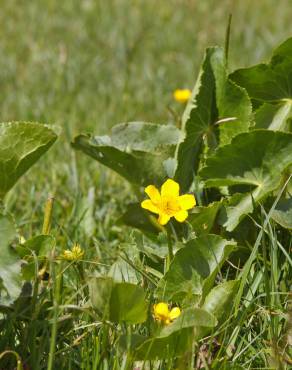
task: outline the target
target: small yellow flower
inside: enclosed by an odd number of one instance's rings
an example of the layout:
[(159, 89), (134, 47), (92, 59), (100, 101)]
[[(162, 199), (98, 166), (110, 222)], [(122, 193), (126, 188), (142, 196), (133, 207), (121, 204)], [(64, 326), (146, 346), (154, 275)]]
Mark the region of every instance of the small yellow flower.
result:
[(186, 103), (190, 98), (192, 93), (191, 90), (187, 89), (176, 89), (173, 94), (174, 99), (178, 102), (181, 103)]
[(169, 324), (175, 319), (180, 316), (181, 312), (180, 308), (178, 307), (173, 307), (170, 311), (167, 304), (163, 302), (154, 305), (153, 308), (154, 318), (158, 321), (162, 322), (162, 323), (167, 325)]
[(168, 179), (161, 187), (161, 194), (159, 191), (154, 185), (150, 185), (145, 188), (146, 193), (150, 199), (145, 200), (141, 203), (141, 207), (159, 215), (158, 221), (160, 225), (166, 225), (172, 216), (179, 222), (184, 222), (188, 216), (188, 210), (194, 207), (196, 203), (194, 195), (190, 194), (187, 194), (179, 196), (179, 184), (172, 179)]
[(72, 250), (65, 250), (62, 257), (68, 261), (77, 261), (83, 258), (84, 252), (78, 243), (75, 243), (72, 248)]

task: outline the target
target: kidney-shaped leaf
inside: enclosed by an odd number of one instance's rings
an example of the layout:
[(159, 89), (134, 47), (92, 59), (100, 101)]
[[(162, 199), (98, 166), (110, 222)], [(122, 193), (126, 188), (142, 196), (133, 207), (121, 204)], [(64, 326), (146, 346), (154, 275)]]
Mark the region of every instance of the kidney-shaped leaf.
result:
[(3, 198), (6, 193), (10, 190), (21, 176), (47, 151), (55, 141), (57, 139), (57, 135), (48, 126), (36, 123), (26, 122), (12, 122), (8, 123), (0, 123), (0, 198)]
[(159, 298), (165, 300), (174, 300), (178, 301), (193, 295), (200, 295), (207, 292), (218, 270), (233, 249), (236, 243), (231, 241), (228, 241), (216, 235), (202, 235), (201, 237), (189, 241), (186, 245), (177, 252), (166, 274), (160, 281), (155, 294)]
[[(16, 231), (14, 223), (12, 219), (7, 215), (0, 214), (0, 281), (0, 305), (6, 305), (11, 303), (19, 296), (21, 289), (21, 261), (12, 248), (10, 244), (15, 239), (16, 235)], [(1, 289), (1, 285), (3, 288), (5, 289)]]
[(206, 180), (205, 185), (209, 187), (240, 185), (249, 185), (251, 189), (251, 193), (244, 193), (236, 196), (236, 201), (226, 208), (226, 220), (224, 225), (228, 231), (232, 231), (238, 224), (245, 215), (253, 211), (253, 206), (254, 202), (258, 202), (279, 186), (281, 182), (281, 175), (289, 166), (292, 162), (292, 134), (281, 132), (277, 132), (266, 130), (255, 130), (248, 133), (244, 133), (236, 136), (230, 144), (218, 149), (215, 154), (207, 159), (206, 165), (200, 172), (201, 176)]
[(110, 304), (110, 320), (117, 323), (126, 322), (132, 324), (143, 323), (147, 318), (147, 314), (148, 306), (144, 290), (140, 287), (134, 284), (128, 283), (116, 283), (113, 288), (111, 293)]
[(205, 300), (202, 308), (211, 313), (217, 318), (218, 322), (222, 322), (226, 320), (232, 309), (233, 305), (234, 298), (238, 289), (239, 281), (235, 280), (229, 280), (231, 281), (224, 282), (215, 287), (210, 291)]
[(92, 137), (84, 135), (77, 136), (72, 144), (73, 148), (82, 151), (104, 165), (110, 168), (125, 178), (130, 182), (139, 185), (147, 185), (153, 183), (158, 184), (165, 178), (166, 174), (164, 163), (168, 158), (174, 155), (175, 146), (178, 142), (180, 138), (180, 132), (174, 125), (160, 125), (151, 123), (139, 122), (131, 122), (133, 123), (120, 124), (114, 127), (111, 136)]
[(292, 116), (291, 102), (292, 96), (292, 38), (289, 38), (274, 51), (272, 58), (269, 64), (259, 64), (249, 68), (236, 70), (230, 77), (234, 82), (245, 88), (252, 99), (256, 102), (255, 106), (264, 103), (257, 111), (255, 118), (257, 128), (266, 128), (276, 130), (289, 130), (289, 121)]
[(250, 97), (261, 102), (266, 101), (274, 101), (287, 98), (291, 98), (292, 88), (292, 38), (289, 38), (274, 51), (272, 58), (269, 64), (259, 64), (252, 67), (237, 70), (230, 76), (232, 80), (247, 90)]

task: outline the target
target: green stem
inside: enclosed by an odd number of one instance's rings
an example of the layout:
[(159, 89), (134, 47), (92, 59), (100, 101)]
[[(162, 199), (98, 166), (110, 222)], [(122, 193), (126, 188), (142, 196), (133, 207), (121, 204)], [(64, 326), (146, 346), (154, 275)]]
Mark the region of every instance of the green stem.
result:
[(60, 298), (61, 284), (61, 280), (62, 274), (58, 273), (62, 270), (56, 272), (53, 260), (52, 262), (52, 268), (51, 266), (52, 274), (51, 273), (53, 279), (54, 277), (55, 285), (53, 313), (53, 319), (51, 335), (50, 346), (50, 350), (48, 359), (48, 363), (47, 370), (53, 370), (56, 343), (57, 333), (57, 325), (59, 308)]
[(22, 364), (21, 359), (17, 352), (11, 350), (7, 350), (3, 352), (0, 355), (0, 360), (5, 356), (8, 354), (14, 355), (16, 359), (17, 364), (17, 368), (15, 369), (19, 370), (23, 370), (23, 368)]
[(169, 227), (167, 227), (167, 233), (168, 249), (168, 255), (166, 263), (166, 271), (168, 270), (171, 262), (174, 256), (173, 251), (172, 241), (172, 237), (171, 232)]

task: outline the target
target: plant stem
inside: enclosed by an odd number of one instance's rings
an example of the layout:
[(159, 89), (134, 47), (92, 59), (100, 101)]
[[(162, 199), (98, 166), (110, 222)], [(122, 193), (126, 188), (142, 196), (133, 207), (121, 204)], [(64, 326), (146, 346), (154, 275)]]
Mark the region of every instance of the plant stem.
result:
[(57, 334), (57, 326), (59, 307), (60, 298), (61, 282), (62, 274), (58, 273), (62, 270), (60, 267), (60, 270), (56, 272), (53, 260), (51, 269), (52, 273), (52, 278), (54, 279), (55, 283), (54, 296), (53, 317), (52, 329), (51, 334), (50, 349), (48, 361), (48, 365), (47, 370), (53, 370), (54, 360), (55, 354), (55, 350)]
[(171, 262), (174, 256), (173, 251), (172, 241), (172, 237), (171, 232), (169, 227), (167, 227), (167, 233), (168, 249), (168, 254), (166, 266), (166, 271), (168, 270)]
[(8, 354), (14, 355), (16, 359), (17, 365), (17, 366), (16, 370), (23, 370), (23, 368), (22, 364), (21, 359), (18, 353), (14, 351), (10, 350), (7, 350), (5, 351), (0, 354), (0, 360), (5, 356)]

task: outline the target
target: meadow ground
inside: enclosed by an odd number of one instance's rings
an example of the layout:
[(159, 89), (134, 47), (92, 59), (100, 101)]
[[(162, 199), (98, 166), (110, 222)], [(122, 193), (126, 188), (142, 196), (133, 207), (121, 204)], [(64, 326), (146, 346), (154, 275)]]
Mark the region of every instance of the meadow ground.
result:
[[(36, 1), (0, 0), (0, 22), (1, 26), (0, 49), (0, 104), (1, 122), (16, 121), (34, 121), (56, 125), (60, 137), (50, 152), (26, 174), (5, 198), (5, 207), (14, 214), (20, 233), (27, 239), (41, 232), (44, 206), (47, 196), (54, 195), (55, 202), (52, 228), (61, 252), (77, 240), (87, 251), (87, 259), (100, 262), (106, 267), (115, 260), (119, 244), (129, 241), (129, 230), (116, 222), (125, 207), (134, 197), (131, 188), (115, 174), (70, 147), (70, 143), (75, 135), (81, 132), (106, 134), (115, 123), (134, 121), (165, 123), (173, 121), (175, 114), (182, 114), (182, 106), (174, 101), (172, 94), (174, 89), (182, 87), (193, 87), (206, 46), (223, 45), (228, 17), (232, 12), (229, 71), (251, 65), (269, 58), (273, 47), (292, 35), (292, 5), (290, 0), (268, 0), (255, 2), (251, 0), (228, 1), (202, 0), (158, 0), (136, 1), (132, 0)], [(256, 308), (241, 325), (247, 333), (240, 343), (240, 350), (236, 350), (236, 360), (246, 368), (256, 368), (253, 358), (271, 346), (263, 342), (259, 333), (269, 332), (268, 318), (255, 323), (252, 319), (256, 312)], [(66, 363), (67, 369), (91, 369), (88, 346), (95, 339), (86, 337), (87, 329), (85, 321), (79, 323), (77, 342), (79, 347), (70, 344), (64, 352), (58, 347), (57, 356), (58, 369)], [(73, 283), (71, 288), (63, 292), (62, 304), (81, 305), (82, 299), (76, 294), (77, 284)], [(61, 360), (73, 347), (75, 352), (71, 362)], [(120, 368), (126, 369), (125, 365), (103, 365), (102, 369)], [(68, 342), (76, 340), (74, 329), (69, 329)], [(265, 361), (265, 354), (259, 356), (258, 369)], [(6, 337), (8, 348), (13, 342), (13, 338)], [(40, 369), (46, 368), (43, 361), (38, 358)], [(249, 327), (248, 320), (261, 328)], [(173, 367), (161, 364), (161, 369)], [(266, 309), (259, 306), (258, 311)], [(82, 334), (86, 339), (82, 343)]]

